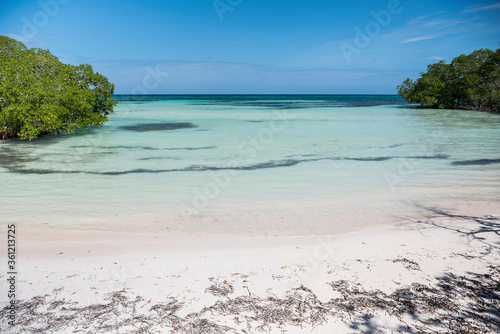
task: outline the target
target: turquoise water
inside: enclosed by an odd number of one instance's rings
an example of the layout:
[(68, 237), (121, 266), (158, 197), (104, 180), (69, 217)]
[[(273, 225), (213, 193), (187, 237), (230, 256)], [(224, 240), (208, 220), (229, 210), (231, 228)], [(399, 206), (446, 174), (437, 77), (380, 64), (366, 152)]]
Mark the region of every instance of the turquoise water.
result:
[(418, 219), (424, 212), (422, 208), (437, 207), (454, 211), (459, 207), (500, 203), (500, 115), (472, 111), (448, 110), (420, 110), (407, 105), (399, 96), (116, 96), (119, 103), (106, 126), (76, 134), (47, 137), (32, 141), (9, 141), (0, 143), (0, 164), (2, 220), (36, 228), (49, 221), (51, 228), (85, 230), (165, 233), (173, 235), (280, 235), (333, 233)]

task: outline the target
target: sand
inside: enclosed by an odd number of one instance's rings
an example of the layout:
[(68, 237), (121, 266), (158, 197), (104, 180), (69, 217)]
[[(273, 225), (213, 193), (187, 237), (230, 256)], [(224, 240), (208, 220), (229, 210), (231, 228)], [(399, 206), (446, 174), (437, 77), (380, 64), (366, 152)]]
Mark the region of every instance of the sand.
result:
[[(7, 294), (8, 287), (6, 269), (0, 275), (1, 314), (0, 333), (310, 333), (354, 333), (429, 332), (433, 331), (483, 333), (500, 331), (500, 270), (500, 212), (489, 212), (482, 216), (463, 216), (445, 215), (440, 219), (426, 220), (407, 225), (378, 228), (331, 236), (247, 238), (235, 239), (163, 240), (155, 236), (103, 236), (95, 241), (57, 238), (53, 242), (45, 236), (26, 234), (26, 238), (18, 239), (16, 288), (18, 300), (15, 328), (8, 325)], [(5, 238), (2, 238), (1, 262), (7, 263)]]

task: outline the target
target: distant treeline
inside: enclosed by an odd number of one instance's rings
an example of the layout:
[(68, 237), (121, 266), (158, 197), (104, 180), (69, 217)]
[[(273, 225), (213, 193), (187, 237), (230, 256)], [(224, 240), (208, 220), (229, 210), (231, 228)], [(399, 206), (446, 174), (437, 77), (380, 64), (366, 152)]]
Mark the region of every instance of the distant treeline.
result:
[(453, 59), (451, 63), (447, 64), (443, 61), (429, 65), (426, 73), (421, 73), (420, 78), (415, 81), (408, 78), (397, 88), (399, 93), (407, 102), (418, 104), (422, 107), (435, 108), (480, 110), (496, 112), (500, 112), (500, 48), (495, 51), (487, 49), (479, 49), (467, 55), (463, 54)]

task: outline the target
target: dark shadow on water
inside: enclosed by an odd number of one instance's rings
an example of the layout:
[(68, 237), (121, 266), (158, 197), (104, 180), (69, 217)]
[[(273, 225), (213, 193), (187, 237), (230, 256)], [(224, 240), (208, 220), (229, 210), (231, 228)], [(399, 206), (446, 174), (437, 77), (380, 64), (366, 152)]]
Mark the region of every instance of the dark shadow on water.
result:
[(177, 157), (145, 157), (147, 158), (143, 158), (137, 159), (142, 161), (157, 160), (181, 160), (181, 158)]
[(392, 159), (392, 157), (367, 157), (365, 158), (345, 158), (345, 160), (360, 161), (384, 161)]
[(123, 130), (127, 130), (140, 132), (155, 131), (165, 131), (182, 129), (195, 128), (199, 127), (189, 122), (180, 122), (178, 123), (166, 122), (164, 123), (154, 123), (140, 124), (128, 126), (120, 126), (119, 128)]
[[(61, 170), (37, 168), (27, 168), (25, 164), (39, 159), (35, 157), (24, 156), (18, 152), (6, 150), (0, 154), (0, 167), (4, 167), (13, 173), (26, 174), (78, 174), (111, 175), (111, 176), (131, 174), (143, 174), (147, 173), (152, 174), (176, 172), (189, 172), (212, 171), (228, 170), (243, 171), (251, 171), (263, 169), (291, 167), (305, 163), (324, 161), (340, 161), (344, 160), (362, 163), (367, 163), (382, 162), (393, 159), (407, 158), (412, 159), (447, 159), (446, 155), (409, 157), (393, 157), (389, 156), (373, 157), (308, 157), (305, 154), (304, 159), (295, 159), (289, 158), (281, 160), (274, 160), (245, 166), (228, 164), (221, 166), (194, 165), (182, 168), (164, 169), (157, 169), (137, 168), (128, 170), (114, 171), (94, 171), (72, 170)], [(97, 146), (101, 149), (108, 149), (169, 150), (203, 150), (216, 148), (212, 146), (202, 147), (166, 148), (157, 148), (144, 146)], [(76, 148), (91, 147), (93, 146), (73, 146)], [(141, 160), (148, 160), (148, 158), (142, 158)], [(157, 159), (155, 156), (149, 159)], [(107, 155), (113, 152), (106, 152)]]
[(89, 172), (90, 174), (107, 175), (118, 175), (135, 174), (150, 173), (154, 174), (158, 173), (175, 172), (193, 172), (216, 171), (227, 170), (244, 171), (248, 171), (262, 169), (293, 166), (298, 164), (302, 161), (299, 160), (289, 159), (288, 160), (265, 162), (247, 166), (219, 167), (213, 166), (194, 165), (189, 167), (177, 169), (154, 170), (148, 169), (137, 169), (125, 171), (99, 172)]
[(130, 146), (126, 145), (108, 146), (103, 146), (83, 145), (74, 145), (70, 147), (73, 148), (89, 148), (108, 149), (122, 149), (135, 150), (133, 149), (142, 150), (159, 150), (161, 149), (153, 147), (147, 146)]
[(102, 149), (123, 150), (121, 149), (130, 150), (203, 150), (212, 149), (216, 148), (216, 146), (194, 147), (180, 147), (164, 148), (160, 147), (142, 146), (129, 146), (125, 145), (109, 146), (101, 146), (81, 145), (74, 145), (76, 146), (71, 146), (71, 148), (95, 148)]
[(442, 159), (444, 160), (449, 159), (449, 155), (441, 154), (436, 154), (438, 155), (430, 156), (410, 156), (405, 158), (412, 159)]
[(469, 160), (455, 161), (451, 162), (452, 165), (457, 166), (477, 166), (495, 164), (499, 164), (500, 162), (500, 158), (498, 159), (485, 159)]

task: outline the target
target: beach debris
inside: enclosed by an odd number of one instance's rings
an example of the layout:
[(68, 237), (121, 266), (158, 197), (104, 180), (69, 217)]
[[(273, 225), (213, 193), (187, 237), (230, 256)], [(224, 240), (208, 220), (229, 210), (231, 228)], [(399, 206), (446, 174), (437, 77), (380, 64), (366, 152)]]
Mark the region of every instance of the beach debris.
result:
[(272, 276), (273, 280), (280, 280), (284, 278), (284, 276), (282, 275), (277, 275), (273, 274)]
[(65, 253), (62, 252), (60, 252), (56, 255), (63, 255)]
[(281, 269), (286, 269), (287, 268), (286, 264), (285, 266), (282, 266)]
[(412, 260), (410, 260), (406, 258), (400, 258), (402, 257), (395, 259), (392, 260), (393, 263), (403, 263), (406, 269), (411, 270), (421, 270), (419, 264), (416, 262)]
[[(476, 334), (500, 332), (500, 270), (499, 266), (489, 265), (487, 274), (474, 274), (459, 276), (449, 273), (436, 278), (436, 284), (426, 285), (416, 282), (406, 285), (401, 285), (391, 293), (385, 293), (379, 290), (365, 290), (361, 283), (339, 280), (328, 283), (338, 296), (325, 302), (320, 301), (313, 291), (302, 285), (289, 290), (282, 297), (272, 296), (260, 297), (248, 289), (248, 294), (229, 298), (228, 294), (233, 292), (233, 287), (224, 280), (217, 281), (205, 291), (221, 297), (209, 307), (181, 316), (179, 312), (186, 305), (177, 297), (170, 297), (153, 305), (140, 296), (134, 296), (125, 290), (115, 291), (106, 295), (103, 303), (81, 306), (76, 302), (57, 297), (58, 290), (21, 302), (17, 306), (16, 333), (66, 333), (74, 331), (88, 333), (147, 333), (162, 332), (185, 333), (227, 333), (282, 332), (286, 326), (315, 327), (334, 319), (344, 322), (352, 328), (360, 328), (370, 325), (372, 318), (378, 315), (395, 319), (397, 323), (404, 325), (406, 332), (432, 333), (445, 332)], [(10, 310), (6, 307), (0, 311), (0, 333), (8, 330), (7, 315)]]
[(217, 281), (205, 290), (205, 293), (210, 293), (217, 297), (224, 297), (234, 292), (234, 287), (225, 280), (221, 282)]

